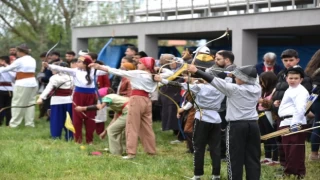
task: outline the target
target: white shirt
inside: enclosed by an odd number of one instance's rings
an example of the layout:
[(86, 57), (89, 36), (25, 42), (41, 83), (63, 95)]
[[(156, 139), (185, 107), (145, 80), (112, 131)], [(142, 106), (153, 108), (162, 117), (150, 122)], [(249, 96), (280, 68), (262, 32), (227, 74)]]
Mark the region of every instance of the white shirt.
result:
[(0, 73), (0, 83), (3, 82), (7, 82), (13, 84), (10, 86), (6, 86), (0, 85), (0, 90), (3, 91), (13, 91), (13, 86), (16, 74), (15, 72), (2, 72), (4, 73)]
[[(74, 85), (78, 87), (87, 88), (95, 88), (94, 81), (94, 71), (96, 71), (92, 68), (91, 67), (90, 76), (90, 77), (92, 81), (88, 86), (88, 82), (86, 79), (87, 71), (76, 68), (60, 67), (62, 66), (55, 65), (51, 65), (50, 63), (49, 68), (52, 70), (68, 73), (70, 75), (74, 77)], [(97, 70), (96, 76), (106, 75), (108, 73), (103, 71)]]
[[(187, 101), (187, 98), (184, 98), (184, 100), (181, 105), (181, 108), (185, 110), (186, 111), (192, 108), (193, 106), (193, 104), (192, 103)], [(186, 95), (187, 91), (183, 94), (183, 97)]]
[[(10, 71), (20, 72), (31, 73), (35, 73), (36, 69), (36, 60), (32, 57), (30, 55), (26, 55), (24, 56), (19, 58), (14, 61), (13, 62), (13, 63), (5, 67), (0, 67), (0, 73)], [(15, 81), (15, 86), (30, 87), (34, 87), (38, 86), (35, 76), (30, 78), (26, 78), (18, 80)]]
[(226, 120), (228, 121), (247, 120), (258, 120), (258, 115), (256, 110), (256, 106), (260, 97), (261, 97), (261, 88), (259, 84), (259, 78), (257, 78), (257, 80), (255, 84), (254, 85), (246, 84), (239, 85), (231, 83), (225, 82), (227, 81), (220, 78), (214, 78), (211, 83), (211, 84), (224, 94), (227, 96), (227, 100), (226, 104), (227, 108), (226, 115)]
[[(119, 69), (112, 68), (108, 66), (103, 66), (106, 68), (107, 68), (109, 73), (114, 74), (119, 76), (123, 76), (129, 79), (132, 89), (143, 90), (149, 93), (153, 93), (156, 89), (157, 85), (157, 83), (153, 81), (151, 74), (145, 71), (141, 70), (133, 70), (127, 71)], [(163, 68), (165, 69), (162, 69), (163, 74), (162, 72), (160, 75), (162, 78), (166, 78), (174, 74), (171, 70), (167, 69)]]
[[(66, 74), (60, 73), (58, 74), (56, 74), (50, 77), (49, 82), (44, 90), (40, 96), (41, 99), (46, 99), (49, 94), (54, 88), (67, 89), (72, 89), (73, 85), (73, 77), (70, 76)], [(50, 104), (52, 105), (67, 104), (72, 103), (72, 99), (71, 95), (69, 96), (59, 96), (53, 95), (51, 98)]]
[[(106, 122), (108, 115), (107, 106), (105, 106), (105, 107), (99, 110), (98, 109), (95, 117), (95, 122), (98, 123)], [(98, 100), (98, 103), (101, 104), (100, 100)]]
[[(191, 91), (195, 94), (195, 102), (198, 104), (202, 111), (202, 120), (209, 123), (221, 123), (221, 118), (217, 111), (220, 109), (221, 102), (222, 102), (225, 96), (214, 87), (210, 84), (190, 84), (189, 86)], [(195, 118), (199, 119), (200, 121), (200, 112), (198, 109), (195, 114)], [(183, 89), (185, 90), (189, 89), (187, 87), (187, 83), (181, 83)]]
[(306, 124), (306, 119), (305, 114), (306, 110), (306, 106), (309, 96), (309, 94), (307, 90), (300, 83), (297, 87), (293, 88), (294, 87), (289, 87), (285, 92), (284, 96), (281, 102), (278, 113), (280, 117), (289, 116), (293, 116), (292, 118), (288, 118), (281, 121), (280, 126), (280, 127), (285, 126), (290, 126), (296, 124)]
[[(195, 114), (195, 118), (200, 119), (206, 122), (211, 123), (221, 123), (221, 119), (220, 116), (217, 111), (220, 109), (221, 102), (222, 102), (225, 96), (214, 87), (210, 84), (190, 84), (189, 86), (191, 91), (195, 94), (195, 102), (198, 104), (202, 111), (202, 118), (200, 118), (200, 112), (198, 109)], [(179, 83), (184, 90), (188, 90), (187, 84), (188, 83)], [(162, 79), (162, 83), (167, 84), (168, 84), (168, 80), (164, 79)]]

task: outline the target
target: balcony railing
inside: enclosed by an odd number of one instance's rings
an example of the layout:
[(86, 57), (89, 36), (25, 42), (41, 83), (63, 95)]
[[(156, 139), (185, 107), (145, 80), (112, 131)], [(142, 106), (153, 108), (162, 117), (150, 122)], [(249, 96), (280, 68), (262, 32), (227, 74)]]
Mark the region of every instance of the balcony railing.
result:
[(77, 14), (73, 24), (76, 26), (84, 26), (108, 24), (131, 23), (140, 22), (157, 21), (195, 18), (221, 16), (257, 13), (300, 9), (309, 8), (315, 8), (320, 6), (320, 0), (82, 0), (76, 2), (76, 8)]

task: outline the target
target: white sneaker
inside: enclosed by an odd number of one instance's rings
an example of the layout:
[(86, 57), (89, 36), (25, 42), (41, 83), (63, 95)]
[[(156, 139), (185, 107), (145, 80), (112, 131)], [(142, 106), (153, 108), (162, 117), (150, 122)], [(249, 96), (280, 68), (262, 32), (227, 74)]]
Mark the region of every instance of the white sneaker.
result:
[(201, 180), (201, 177), (203, 176), (194, 176), (189, 180)]
[(135, 157), (135, 155), (126, 155), (128, 156), (123, 156), (122, 159), (127, 160), (134, 159)]
[(172, 141), (171, 140), (170, 144), (178, 144), (182, 143), (182, 141), (176, 140)]

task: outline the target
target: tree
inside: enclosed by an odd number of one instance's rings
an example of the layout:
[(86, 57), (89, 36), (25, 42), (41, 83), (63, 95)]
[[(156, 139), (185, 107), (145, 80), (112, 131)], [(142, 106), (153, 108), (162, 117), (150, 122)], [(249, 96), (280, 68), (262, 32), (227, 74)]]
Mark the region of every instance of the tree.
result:
[(25, 42), (38, 53), (42, 52), (47, 50), (49, 46), (54, 44), (58, 39), (59, 33), (63, 33), (65, 38), (61, 43), (63, 47), (69, 48), (71, 44), (71, 23), (75, 13), (75, 9), (73, 5), (75, 1), (69, 0), (57, 0), (59, 1), (51, 0), (0, 0), (0, 19), (6, 25), (2, 28), (7, 30), (13, 34), (12, 37), (17, 38), (16, 42)]

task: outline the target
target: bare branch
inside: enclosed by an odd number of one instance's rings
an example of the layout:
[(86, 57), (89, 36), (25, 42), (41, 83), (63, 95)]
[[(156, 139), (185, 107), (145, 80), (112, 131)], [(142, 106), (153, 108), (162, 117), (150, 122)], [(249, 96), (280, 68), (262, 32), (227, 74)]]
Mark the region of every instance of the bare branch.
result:
[[(14, 4), (10, 2), (7, 0), (1, 0), (2, 2), (12, 9), (17, 13), (22, 16), (25, 20), (29, 22), (36, 31), (37, 24), (36, 21), (35, 22), (33, 18), (31, 18), (29, 17), (33, 15), (32, 14), (30, 10), (30, 8), (29, 8), (29, 12), (28, 11), (28, 10), (24, 11), (24, 10), (19, 8)], [(26, 2), (24, 0), (20, 0), (21, 4), (24, 6)], [(29, 13), (30, 13), (31, 14), (27, 14)]]
[(67, 19), (68, 18), (69, 20), (69, 12), (65, 5), (64, 6), (64, 1), (63, 0), (59, 0), (60, 7), (62, 8), (64, 17)]
[(12, 32), (19, 36), (28, 41), (32, 41), (29, 37), (21, 33), (14, 27), (8, 22), (2, 14), (0, 14), (0, 17), (11, 30)]

